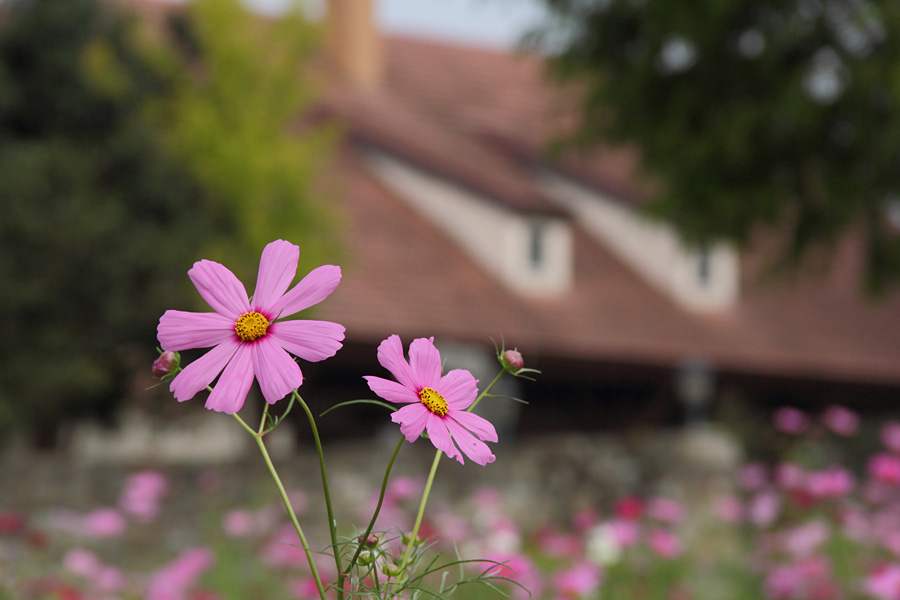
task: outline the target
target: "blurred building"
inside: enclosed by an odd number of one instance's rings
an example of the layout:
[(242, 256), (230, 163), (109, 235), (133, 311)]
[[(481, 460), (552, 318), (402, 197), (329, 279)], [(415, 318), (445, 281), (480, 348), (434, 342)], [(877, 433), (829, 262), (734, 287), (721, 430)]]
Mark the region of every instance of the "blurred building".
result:
[(333, 175), (349, 253), (342, 284), (315, 315), (347, 326), (346, 346), (335, 359), (306, 368), (308, 385), (339, 381), (331, 391), (344, 399), (367, 393), (359, 374), (385, 374), (375, 359), (375, 346), (393, 332), (407, 343), (417, 336), (434, 336), (450, 366), (469, 366), (483, 382), (494, 376), (492, 339), (523, 351), (528, 366), (544, 371), (535, 382), (510, 391), (532, 403), (520, 416), (510, 415), (509, 425), (522, 433), (573, 428), (592, 430), (683, 422), (685, 415), (701, 418), (711, 403), (734, 397), (763, 408), (786, 403), (813, 410), (834, 402), (862, 408), (889, 408), (900, 396), (900, 294), (873, 301), (861, 297), (859, 281), (863, 257), (859, 241), (848, 236), (827, 266), (788, 278), (764, 279), (764, 245), (746, 255), (727, 245), (686, 248), (667, 226), (645, 221), (634, 208), (645, 194), (636, 174), (638, 154), (631, 150), (598, 149), (588, 157), (552, 156), (546, 148), (573, 124), (571, 99), (545, 79), (541, 61), (536, 57), (409, 38), (381, 36), (375, 28), (370, 0), (329, 1), (328, 93), (316, 117), (338, 121), (344, 133)]

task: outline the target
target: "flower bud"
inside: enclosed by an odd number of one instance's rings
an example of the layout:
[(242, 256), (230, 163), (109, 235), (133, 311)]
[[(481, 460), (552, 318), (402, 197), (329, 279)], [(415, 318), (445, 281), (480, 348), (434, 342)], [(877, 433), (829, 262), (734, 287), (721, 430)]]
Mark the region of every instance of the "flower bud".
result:
[(363, 536), (359, 536), (357, 540), (359, 544), (363, 544), (367, 547), (372, 548), (377, 546), (379, 541), (379, 537), (374, 534), (370, 534), (367, 538), (363, 538)]
[(524, 360), (522, 355), (516, 350), (505, 350), (502, 355), (502, 362), (505, 367), (514, 373), (520, 370), (524, 367)]
[(358, 559), (358, 564), (362, 566), (366, 566), (371, 564), (374, 561), (375, 557), (371, 551), (366, 550), (359, 553)]
[(155, 377), (162, 378), (171, 373), (175, 372), (179, 369), (180, 361), (180, 356), (177, 352), (167, 351), (162, 353), (154, 362), (152, 366), (152, 372)]
[(390, 577), (396, 577), (400, 575), (401, 571), (400, 566), (391, 562), (386, 562), (381, 564), (381, 572)]

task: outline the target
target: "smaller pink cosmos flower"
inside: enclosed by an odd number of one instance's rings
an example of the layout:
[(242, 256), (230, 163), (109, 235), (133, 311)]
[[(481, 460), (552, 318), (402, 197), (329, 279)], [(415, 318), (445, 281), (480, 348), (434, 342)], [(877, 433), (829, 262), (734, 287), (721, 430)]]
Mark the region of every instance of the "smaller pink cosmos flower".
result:
[(495, 461), (495, 457), (485, 442), (498, 442), (496, 430), (486, 419), (465, 410), (475, 401), (477, 394), (477, 381), (470, 372), (462, 369), (452, 370), (442, 376), (440, 355), (431, 338), (420, 338), (413, 341), (409, 348), (409, 362), (405, 359), (400, 336), (392, 335), (380, 344), (377, 353), (379, 363), (394, 375), (397, 382), (374, 376), (364, 376), (371, 390), (386, 401), (407, 404), (392, 414), (392, 421), (399, 424), (401, 432), (409, 442), (415, 441), (426, 431), (434, 446), (462, 464), (463, 454), (482, 466)]
[(850, 436), (854, 435), (859, 431), (860, 425), (860, 419), (856, 412), (839, 405), (832, 405), (825, 409), (821, 417), (822, 422), (828, 429), (837, 434), (843, 436)]
[(786, 406), (776, 409), (772, 416), (774, 426), (780, 432), (792, 435), (798, 435), (804, 433), (808, 428), (810, 424), (809, 416), (804, 412), (793, 407)]
[(287, 290), (296, 275), (300, 247), (283, 240), (277, 240), (267, 245), (262, 253), (255, 292), (251, 300), (242, 284), (230, 270), (218, 263), (207, 260), (197, 261), (187, 273), (201, 296), (216, 312), (198, 313), (170, 310), (160, 318), (157, 337), (164, 352), (213, 347), (209, 352), (183, 369), (171, 382), (170, 388), (178, 401), (185, 401), (207, 387), (222, 373), (206, 404), (209, 409), (230, 414), (240, 411), (255, 377), (266, 401), (272, 405), (303, 383), (301, 368), (290, 354), (313, 363), (333, 356), (342, 345), (345, 327), (333, 322), (305, 320), (281, 320), (321, 302), (333, 292), (341, 278), (340, 267), (326, 265), (313, 270), (291, 289)]

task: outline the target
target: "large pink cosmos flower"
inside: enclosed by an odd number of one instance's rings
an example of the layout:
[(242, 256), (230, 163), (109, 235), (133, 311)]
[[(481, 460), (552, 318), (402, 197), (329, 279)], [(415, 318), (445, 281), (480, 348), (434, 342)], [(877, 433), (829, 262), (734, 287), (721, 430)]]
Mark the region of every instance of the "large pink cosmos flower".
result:
[(206, 408), (231, 414), (241, 409), (255, 377), (267, 402), (273, 404), (302, 384), (303, 377), (299, 366), (288, 352), (313, 363), (333, 356), (342, 345), (345, 328), (337, 323), (308, 320), (279, 320), (319, 303), (334, 291), (340, 281), (340, 267), (328, 265), (316, 268), (288, 291), (295, 276), (299, 258), (299, 247), (283, 240), (277, 240), (267, 245), (262, 253), (254, 296), (250, 300), (243, 285), (224, 265), (208, 260), (199, 261), (187, 272), (201, 296), (216, 312), (198, 313), (170, 310), (160, 318), (158, 336), (163, 351), (213, 347), (210, 351), (190, 364), (173, 379), (170, 388), (178, 401), (185, 401), (207, 387), (221, 373), (218, 381), (206, 403)]
[(405, 359), (400, 336), (392, 335), (380, 344), (377, 353), (379, 363), (393, 374), (397, 382), (374, 376), (365, 376), (371, 391), (390, 402), (408, 404), (392, 414), (392, 421), (399, 424), (401, 432), (409, 442), (415, 441), (426, 430), (434, 446), (462, 464), (464, 460), (460, 451), (476, 463), (483, 465), (494, 462), (495, 457), (484, 441), (497, 442), (498, 438), (495, 428), (486, 419), (465, 410), (475, 401), (477, 394), (477, 381), (470, 372), (462, 369), (452, 370), (442, 376), (440, 355), (431, 338), (420, 338), (413, 341), (409, 348), (409, 363)]

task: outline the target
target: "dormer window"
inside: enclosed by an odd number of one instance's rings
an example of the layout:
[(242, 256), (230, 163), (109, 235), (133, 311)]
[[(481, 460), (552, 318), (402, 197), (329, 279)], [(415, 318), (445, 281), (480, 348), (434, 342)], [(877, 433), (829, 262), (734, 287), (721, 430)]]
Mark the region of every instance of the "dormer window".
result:
[(545, 260), (544, 235), (544, 225), (538, 222), (534, 222), (530, 225), (529, 240), (529, 263), (531, 268), (536, 271), (542, 268)]
[(698, 282), (701, 287), (705, 287), (710, 283), (712, 276), (712, 269), (710, 251), (706, 244), (701, 244), (697, 252), (697, 276)]

